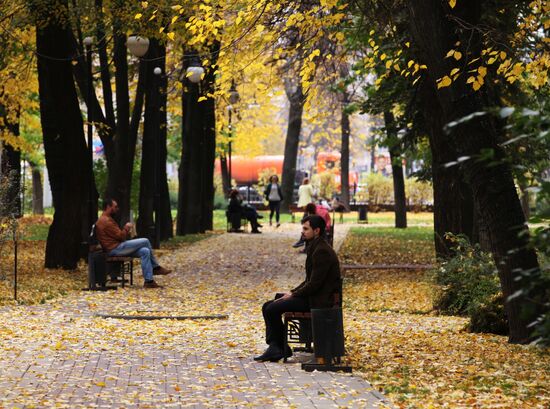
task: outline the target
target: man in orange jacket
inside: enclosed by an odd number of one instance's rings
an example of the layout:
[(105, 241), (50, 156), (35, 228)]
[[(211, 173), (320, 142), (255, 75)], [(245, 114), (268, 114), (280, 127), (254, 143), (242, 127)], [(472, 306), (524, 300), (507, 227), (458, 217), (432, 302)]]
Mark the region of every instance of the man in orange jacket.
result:
[(132, 223), (127, 223), (121, 230), (113, 217), (119, 210), (117, 202), (112, 199), (108, 198), (103, 201), (103, 212), (96, 224), (96, 231), (97, 237), (104, 251), (110, 256), (124, 256), (137, 257), (141, 258), (142, 271), (144, 278), (144, 288), (161, 288), (153, 279), (153, 275), (166, 275), (172, 272), (160, 266), (154, 256), (152, 248), (149, 239), (143, 238), (128, 240), (130, 232), (133, 226)]

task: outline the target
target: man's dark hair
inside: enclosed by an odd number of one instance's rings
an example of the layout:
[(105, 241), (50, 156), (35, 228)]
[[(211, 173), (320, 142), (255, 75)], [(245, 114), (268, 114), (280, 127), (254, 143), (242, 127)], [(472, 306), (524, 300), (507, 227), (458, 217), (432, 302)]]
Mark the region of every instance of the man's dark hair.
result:
[(305, 213), (309, 214), (310, 215), (315, 215), (316, 213), (316, 207), (315, 203), (308, 203), (305, 208)]
[(318, 228), (320, 229), (320, 236), (323, 236), (325, 232), (326, 227), (326, 223), (324, 219), (320, 216), (316, 215), (308, 215), (310, 216), (306, 216), (302, 221), (302, 225), (303, 224), (308, 221), (311, 227), (314, 230)]
[(103, 201), (103, 210), (106, 210), (108, 206), (112, 206), (113, 202), (113, 199), (111, 198), (104, 198)]

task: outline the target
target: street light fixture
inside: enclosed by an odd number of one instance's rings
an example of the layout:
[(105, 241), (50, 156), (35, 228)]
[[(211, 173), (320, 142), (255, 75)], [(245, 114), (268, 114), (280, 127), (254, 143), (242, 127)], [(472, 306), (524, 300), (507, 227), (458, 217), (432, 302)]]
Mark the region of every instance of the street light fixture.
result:
[(186, 79), (187, 77), (191, 83), (198, 84), (201, 80), (205, 71), (200, 62), (199, 58), (197, 54), (192, 54), (189, 58), (189, 64), (186, 70)]
[(126, 44), (130, 52), (135, 56), (140, 58), (144, 56), (147, 52), (149, 47), (150, 42), (148, 38), (134, 35), (128, 37)]

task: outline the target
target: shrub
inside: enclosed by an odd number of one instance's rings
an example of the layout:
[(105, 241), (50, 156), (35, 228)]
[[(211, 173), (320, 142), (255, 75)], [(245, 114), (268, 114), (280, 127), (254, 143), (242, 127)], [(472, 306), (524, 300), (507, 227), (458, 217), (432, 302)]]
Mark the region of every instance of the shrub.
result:
[(434, 300), (434, 307), (443, 314), (468, 316), (470, 320), (469, 329), (474, 332), (488, 332), (500, 334), (506, 334), (508, 328), (503, 305), (503, 300), (496, 268), (490, 254), (482, 252), (478, 245), (472, 245), (465, 236), (460, 235), (456, 236), (448, 234), (447, 238), (456, 243), (456, 253), (454, 257), (442, 263), (439, 269), (434, 272), (434, 280), (438, 287)]
[(313, 178), (312, 183), (316, 189), (318, 193), (318, 198), (324, 198), (328, 200), (332, 198), (337, 191), (337, 186), (334, 171), (328, 170), (318, 174)]
[(393, 181), (391, 177), (386, 177), (381, 174), (377, 173), (370, 173), (367, 177), (367, 186), (369, 202), (371, 204), (377, 205), (378, 204), (388, 204), (393, 202)]
[[(537, 250), (539, 257), (540, 269), (537, 271), (527, 271), (521, 273), (523, 286), (522, 290), (538, 305), (540, 312), (536, 320), (532, 324), (534, 338), (536, 343), (543, 345), (550, 346), (550, 239), (550, 227), (547, 222), (546, 225), (539, 227), (534, 230), (531, 238), (532, 244)], [(550, 182), (542, 182), (542, 187), (538, 197), (538, 214), (546, 221), (550, 216)], [(540, 289), (547, 289), (541, 293)], [(532, 311), (524, 311), (528, 314)]]
[(405, 181), (406, 196), (408, 204), (421, 205), (425, 205), (433, 202), (433, 188), (431, 183), (424, 181), (419, 180), (416, 178), (410, 178)]

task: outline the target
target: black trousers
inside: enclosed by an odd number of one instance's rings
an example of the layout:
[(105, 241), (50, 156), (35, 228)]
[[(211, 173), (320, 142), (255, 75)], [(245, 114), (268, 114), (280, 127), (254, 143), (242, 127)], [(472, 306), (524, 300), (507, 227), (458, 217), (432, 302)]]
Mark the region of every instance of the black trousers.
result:
[(308, 312), (311, 310), (307, 298), (293, 297), (283, 300), (277, 299), (282, 295), (278, 294), (275, 300), (268, 301), (262, 306), (262, 311), (266, 327), (266, 344), (276, 343), (282, 350), (284, 343), (285, 331), (282, 316), (285, 312)]
[(269, 201), (270, 217), (269, 215), (270, 222), (272, 219), (275, 212), (276, 222), (279, 223), (280, 219), (280, 209), (281, 201)]

